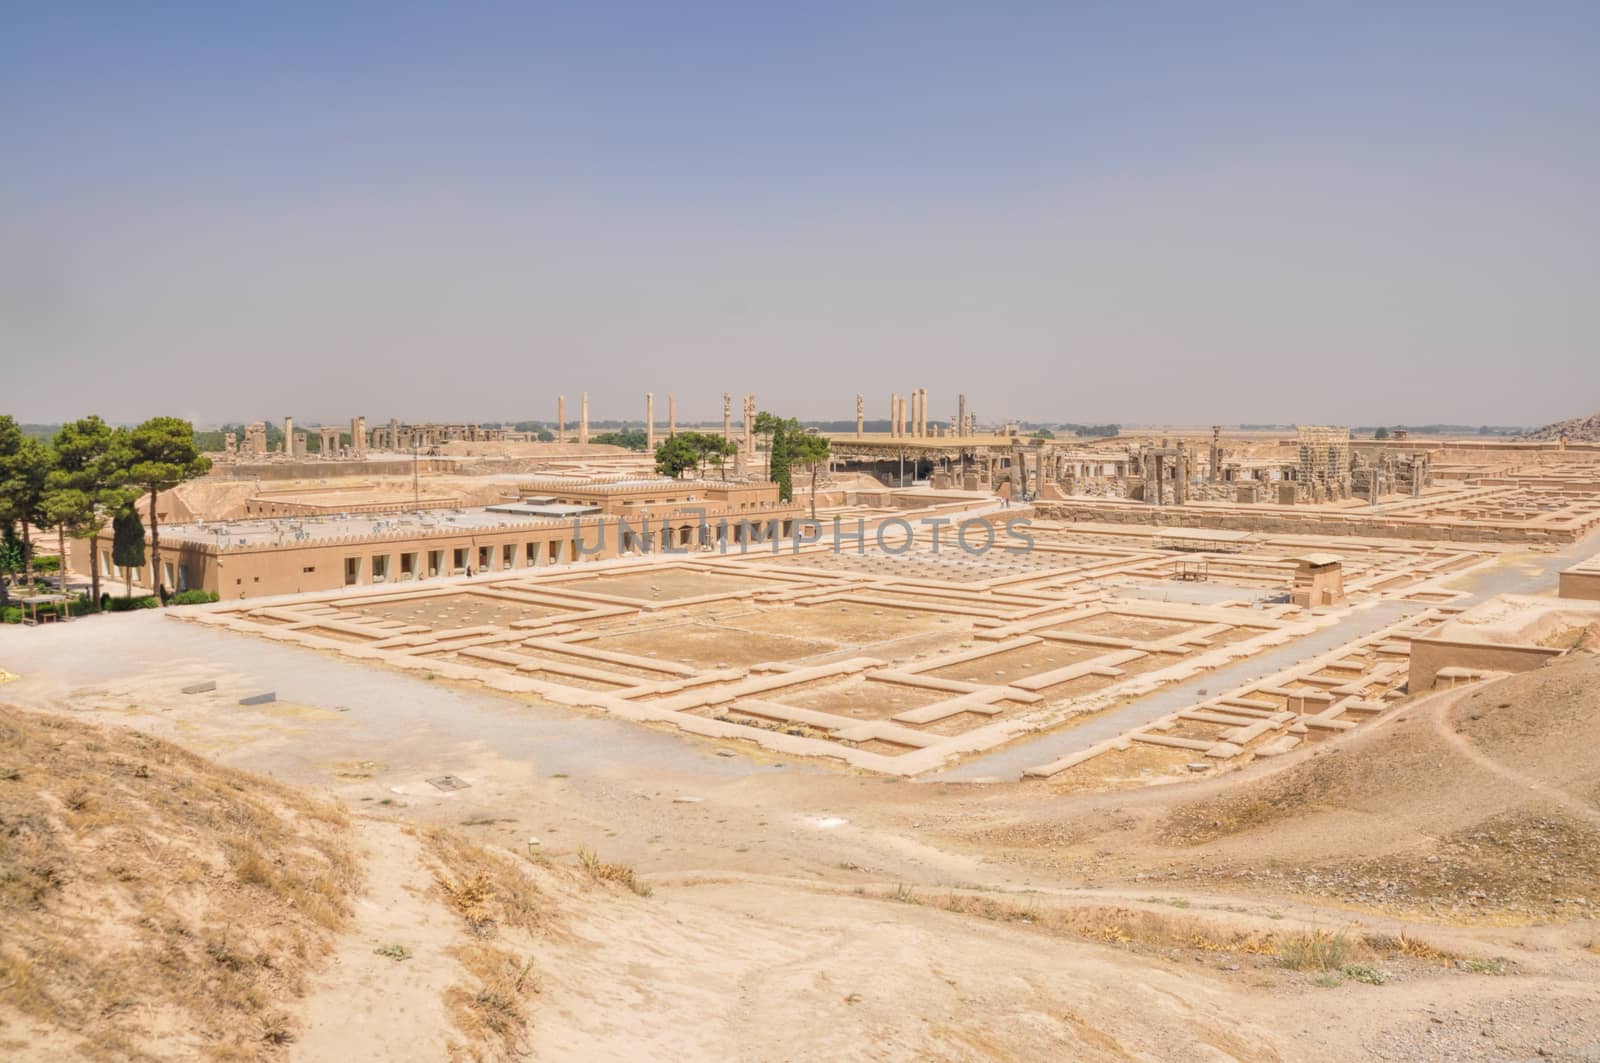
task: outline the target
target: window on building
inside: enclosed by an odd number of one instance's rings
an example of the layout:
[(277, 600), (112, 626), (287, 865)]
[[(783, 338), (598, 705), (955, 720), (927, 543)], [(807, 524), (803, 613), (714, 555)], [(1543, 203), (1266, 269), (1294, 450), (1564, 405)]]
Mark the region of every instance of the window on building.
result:
[(344, 561), (344, 585), (349, 586), (359, 584), (360, 576), (361, 562), (359, 557), (346, 557)]
[(387, 582), (389, 575), (389, 565), (390, 559), (388, 555), (382, 554), (371, 556), (371, 582), (376, 583)]

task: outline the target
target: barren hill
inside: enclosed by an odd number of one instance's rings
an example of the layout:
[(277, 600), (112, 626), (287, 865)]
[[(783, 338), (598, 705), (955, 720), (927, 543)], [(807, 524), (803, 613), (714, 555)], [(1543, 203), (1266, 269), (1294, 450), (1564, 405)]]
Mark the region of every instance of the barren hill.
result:
[(1101, 795), (1063, 803), (1060, 798), (970, 819), (959, 833), (986, 848), (998, 844), (1030, 863), (1092, 869), (1100, 880), (1138, 882), (1152, 878), (1299, 897), (1466, 924), (1488, 920), (1516, 922), (1579, 918), (1600, 910), (1600, 760), (1588, 754), (1600, 741), (1600, 658), (1581, 650), (1544, 668), (1472, 688), (1421, 697), (1375, 728), (1204, 782)]
[(452, 833), (362, 815), (267, 779), (216, 765), (162, 740), (121, 728), (102, 728), (0, 705), (0, 1056), (9, 1059), (277, 1058), (291, 1051), (307, 1059), (394, 1058), (463, 1059), (512, 1058), (526, 1052), (527, 1004), (538, 986), (530, 951), (560, 893), (603, 887), (608, 866), (597, 865), (588, 878), (476, 846)]
[(1526, 434), (1525, 438), (1532, 440), (1547, 441), (1560, 440), (1563, 436), (1573, 442), (1600, 442), (1600, 413), (1585, 417), (1577, 417), (1550, 424)]

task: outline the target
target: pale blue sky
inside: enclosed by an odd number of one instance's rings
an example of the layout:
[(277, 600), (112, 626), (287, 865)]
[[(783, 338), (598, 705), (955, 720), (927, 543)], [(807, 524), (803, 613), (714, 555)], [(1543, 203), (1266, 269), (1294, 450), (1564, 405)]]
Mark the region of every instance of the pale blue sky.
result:
[(933, 415), (947, 418), (961, 389), (982, 416), (1053, 420), (1199, 423), (1251, 421), (1535, 423), (1600, 409), (1600, 3), (694, 4), (23, 4), (0, 0), (0, 410), (42, 421), (93, 411), (121, 420), (174, 411), (200, 420), (553, 418), (556, 392), (590, 391), (596, 417), (642, 416), (644, 390), (678, 393), (681, 418), (719, 416), (723, 389), (801, 417), (851, 418), (857, 390), (884, 417), (889, 392), (927, 386)]

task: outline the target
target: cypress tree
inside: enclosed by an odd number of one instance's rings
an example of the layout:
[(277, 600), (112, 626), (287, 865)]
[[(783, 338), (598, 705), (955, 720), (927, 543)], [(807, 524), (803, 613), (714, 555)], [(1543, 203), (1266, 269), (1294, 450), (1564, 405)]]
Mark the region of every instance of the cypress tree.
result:
[(786, 436), (788, 425), (781, 420), (774, 429), (770, 453), (771, 479), (778, 487), (780, 501), (786, 503), (792, 501), (793, 493), (787, 442)]

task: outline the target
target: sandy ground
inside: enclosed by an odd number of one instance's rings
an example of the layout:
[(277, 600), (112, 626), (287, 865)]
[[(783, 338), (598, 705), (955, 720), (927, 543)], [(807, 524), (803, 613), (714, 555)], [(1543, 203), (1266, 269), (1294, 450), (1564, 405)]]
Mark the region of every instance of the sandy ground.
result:
[[(448, 1038), (439, 1001), (448, 978), (449, 918), (430, 903), (407, 824), (453, 826), (481, 842), (570, 867), (581, 845), (635, 869), (654, 892), (556, 890), (553, 927), (539, 945), (529, 1047), (536, 1058), (735, 1059), (1600, 1059), (1599, 833), (1600, 767), (1593, 755), (1600, 673), (1546, 670), (1487, 697), (1489, 706), (1546, 706), (1519, 717), (1453, 695), (1408, 705), (1373, 727), (1228, 776), (1118, 793), (1084, 793), (1046, 783), (902, 782), (734, 751), (672, 733), (506, 698), (178, 622), (150, 612), (0, 634), (0, 668), (19, 676), (0, 688), (3, 701), (149, 732), (221, 761), (334, 797), (353, 810), (371, 872), (349, 928), (298, 1009), (297, 1059), (439, 1058)], [(1286, 968), (1276, 957), (1225, 944), (1239, 936), (1315, 933), (1417, 939), (1449, 958), (1369, 948), (1360, 962), (1381, 971), (1384, 983)], [(397, 964), (372, 949), (402, 943), (413, 957)], [(247, 708), (238, 699), (266, 689), (279, 700)], [(447, 792), (428, 782), (446, 774), (470, 784)], [(217, 691), (185, 696), (180, 687), (205, 679)]]

